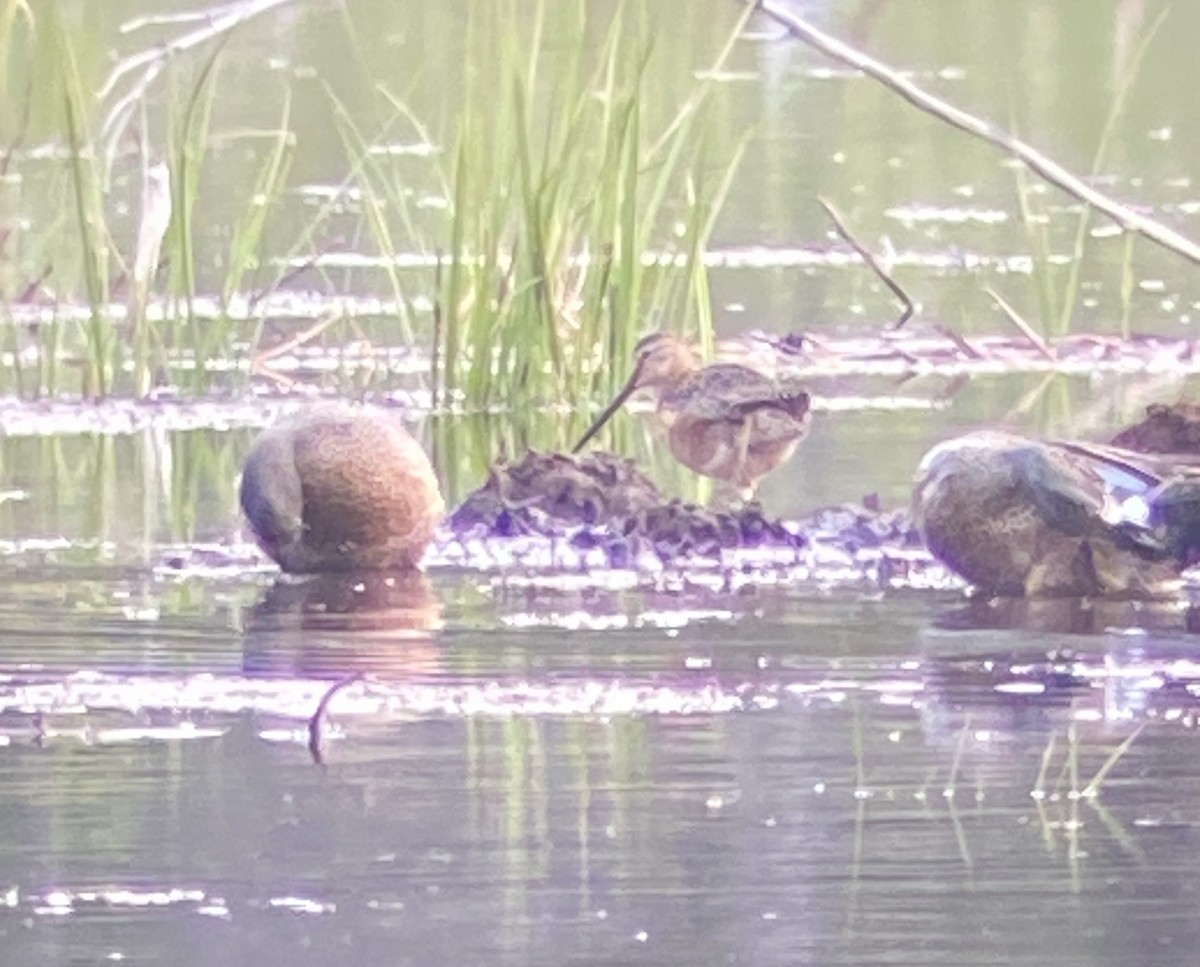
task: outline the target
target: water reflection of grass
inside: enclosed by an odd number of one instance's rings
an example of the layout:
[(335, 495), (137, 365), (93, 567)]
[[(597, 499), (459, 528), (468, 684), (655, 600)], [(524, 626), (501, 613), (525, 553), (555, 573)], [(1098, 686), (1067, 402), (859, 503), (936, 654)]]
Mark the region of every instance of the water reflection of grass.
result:
[[(0, 441), (0, 492), (12, 495), (0, 503), (0, 528), (8, 539), (63, 537), (79, 543), (79, 553), (93, 556), (115, 541), (123, 557), (138, 547), (228, 539), (239, 520), (236, 491), (242, 460), (255, 431), (194, 430), (170, 432), (153, 428), (127, 435), (14, 437)], [(485, 482), (489, 465), (502, 455), (519, 456), (532, 443), (562, 447), (569, 441), (560, 416), (542, 411), (526, 411), (508, 418), (486, 413), (435, 418), (425, 427), (448, 498), (454, 504)], [(633, 420), (624, 425), (622, 447), (669, 494), (702, 501), (704, 483), (679, 465), (655, 441), (644, 421)]]
[(142, 559), (150, 546), (227, 538), (237, 518), (235, 486), (241, 457), (248, 445), (249, 434), (202, 431), (171, 433), (151, 430), (124, 436), (11, 438), (0, 442), (0, 490), (19, 492), (22, 498), (0, 502), (0, 525), (9, 540), (61, 538), (78, 545), (71, 556), (112, 554), (115, 547), (122, 559)]
[[(556, 9), (553, 20), (542, 3), (531, 18), (476, 8), (466, 27), (471, 66), (464, 79), (464, 109), (435, 168), (451, 210), (448, 238), (422, 237), (405, 191), (406, 167), (372, 152), (374, 138), (360, 132), (345, 109), (336, 112), (362, 198), (368, 233), (387, 261), (395, 257), (402, 237), (422, 251), (449, 255), (438, 260), (432, 381), (436, 396), (475, 408), (532, 402), (548, 405), (573, 400), (581, 389), (613, 393), (630, 358), (634, 341), (648, 319), (699, 332), (703, 343), (710, 343), (712, 319), (703, 254), (745, 142), (716, 150), (706, 108), (715, 84), (706, 74), (661, 131), (645, 130), (643, 112), (653, 42), (635, 5), (618, 3), (594, 51), (580, 46), (550, 54), (545, 36), (583, 36), (595, 15), (583, 6)], [(384, 86), (384, 130), (428, 138), (417, 111)], [(736, 22), (713, 66), (722, 68), (750, 10)], [(646, 264), (644, 254), (658, 244), (669, 256), (665, 264)], [(411, 303), (394, 268), (390, 279), (399, 304)]]
[[(973, 873), (978, 855), (991, 849), (972, 840), (985, 834), (981, 824), (986, 811), (994, 817), (1008, 816), (1015, 822), (1014, 831), (1027, 826), (1039, 830), (1048, 855), (1064, 860), (1073, 890), (1081, 890), (1088, 852), (1083, 839), (1091, 816), (1100, 826), (1091, 834), (1095, 840), (1111, 839), (1128, 855), (1141, 857), (1142, 848), (1104, 801), (1105, 786), (1143, 733), (1145, 722), (1132, 727), (1115, 746), (1106, 737), (1094, 742), (1088, 739), (1073, 707), (1066, 725), (1051, 728), (1039, 755), (1028, 763), (1034, 768), (1032, 785), (1022, 782), (1017, 748), (1005, 751), (1009, 763), (1001, 777), (992, 775), (978, 763), (968, 771), (967, 764), (982, 729), (970, 711), (965, 713), (961, 724), (938, 745), (948, 747), (948, 756), (939, 755), (918, 785), (909, 784), (915, 765), (910, 756), (895, 766), (902, 771), (893, 777), (886, 761), (869, 741), (872, 712), (855, 703), (850, 739), (853, 768), (853, 835), (850, 867), (852, 883), (875, 876), (878, 857), (872, 834), (877, 827), (885, 837), (889, 826), (903, 821), (904, 811), (899, 805), (909, 799), (919, 803), (924, 818), (935, 823), (946, 822), (964, 872)], [(968, 793), (969, 809), (963, 811), (963, 791)], [(821, 791), (827, 795), (835, 791), (833, 784)], [(890, 739), (900, 741), (900, 735), (892, 732)]]

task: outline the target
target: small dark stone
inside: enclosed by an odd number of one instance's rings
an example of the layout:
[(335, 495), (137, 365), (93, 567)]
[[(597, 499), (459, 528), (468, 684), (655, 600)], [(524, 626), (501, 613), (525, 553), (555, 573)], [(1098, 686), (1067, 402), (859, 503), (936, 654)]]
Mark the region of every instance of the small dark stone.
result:
[(605, 543), (605, 539), (603, 535), (591, 529), (584, 528), (574, 533), (571, 537), (569, 542), (572, 547), (582, 550), (589, 550), (600, 546)]
[(627, 568), (632, 564), (633, 556), (632, 550), (626, 541), (617, 539), (609, 542), (605, 549), (611, 566), (615, 568)]

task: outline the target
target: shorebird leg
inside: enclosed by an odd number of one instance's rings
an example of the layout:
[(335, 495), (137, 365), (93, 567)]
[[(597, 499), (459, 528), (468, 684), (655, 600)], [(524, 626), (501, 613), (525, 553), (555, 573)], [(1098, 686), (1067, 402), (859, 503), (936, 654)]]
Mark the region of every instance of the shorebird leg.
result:
[(710, 502), (712, 509), (735, 510), (753, 500), (755, 489), (754, 484), (743, 484), (753, 433), (753, 426), (750, 417), (746, 417), (736, 423), (731, 441), (733, 453), (731, 462), (726, 465), (727, 472), (714, 477), (715, 483)]
[[(744, 480), (753, 430), (754, 414), (746, 414), (742, 419), (736, 433), (735, 442), (735, 459), (731, 481), (737, 482)], [(754, 490), (752, 486), (742, 485), (741, 490), (752, 495)]]

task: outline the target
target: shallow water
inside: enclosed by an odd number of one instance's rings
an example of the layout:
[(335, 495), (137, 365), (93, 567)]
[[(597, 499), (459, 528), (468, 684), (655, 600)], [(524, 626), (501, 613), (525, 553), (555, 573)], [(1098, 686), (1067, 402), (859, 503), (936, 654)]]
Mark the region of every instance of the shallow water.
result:
[[(1189, 963), (1198, 935), (1191, 861), (1200, 777), (1190, 765), (1200, 672), (1181, 612), (1095, 611), (1091, 635), (1058, 630), (1057, 615), (966, 614), (958, 592), (868, 594), (794, 586), (734, 595), (506, 590), (499, 580), (448, 571), (341, 616), (261, 577), (171, 582), (138, 573), (56, 568), (11, 572), (1, 595), (0, 795), (7, 833), (0, 847), (0, 926), (7, 963), (321, 964), (351, 956), (369, 963)], [(336, 692), (320, 735), (323, 767), (310, 758), (307, 720), (330, 683), (353, 672), (367, 675)], [(1113, 750), (1137, 733), (1095, 792), (1087, 789)], [(1131, 622), (1160, 628), (1132, 634)]]
[[(918, 583), (788, 568), (702, 574), (562, 571), (479, 563), (459, 568), (434, 554), (427, 577), (366, 576), (310, 581), (281, 580), (238, 535), (229, 474), (250, 436), (220, 433), (229, 452), (194, 482), (193, 540), (172, 529), (170, 487), (136, 471), (165, 440), (173, 461), (204, 464), (178, 434), (105, 438), (114, 454), (89, 464), (82, 438), (58, 437), (61, 465), (83, 464), (92, 492), (46, 475), (48, 438), (7, 440), (7, 467), (26, 468), (5, 520), (0, 615), (0, 935), (6, 963), (322, 964), (352, 956), (366, 963), (945, 963), (1188, 963), (1199, 932), (1190, 859), (1200, 779), (1190, 756), (1200, 697), (1195, 611), (1184, 601), (1158, 605), (976, 602), (928, 566)], [(829, 424), (810, 455), (850, 454), (870, 440), (854, 420)], [(846, 495), (862, 478), (854, 463), (830, 462), (826, 487)], [(885, 494), (902, 493), (904, 480), (873, 478)], [(324, 697), (328, 715), (309, 723)]]

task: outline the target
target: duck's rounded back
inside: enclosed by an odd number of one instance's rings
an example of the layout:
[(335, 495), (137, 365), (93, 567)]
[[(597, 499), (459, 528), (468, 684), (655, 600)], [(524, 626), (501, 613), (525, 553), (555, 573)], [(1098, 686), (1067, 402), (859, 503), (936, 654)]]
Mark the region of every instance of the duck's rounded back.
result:
[(240, 490), (241, 506), (260, 547), (286, 571), (298, 573), (416, 567), (444, 513), (444, 504), (431, 463), (420, 445), (391, 413), (339, 404), (319, 404), (261, 433), (246, 458)]

